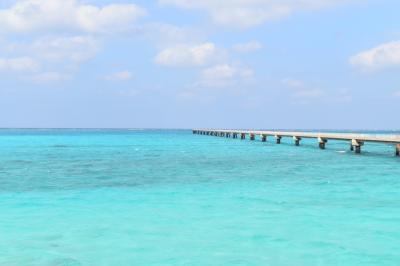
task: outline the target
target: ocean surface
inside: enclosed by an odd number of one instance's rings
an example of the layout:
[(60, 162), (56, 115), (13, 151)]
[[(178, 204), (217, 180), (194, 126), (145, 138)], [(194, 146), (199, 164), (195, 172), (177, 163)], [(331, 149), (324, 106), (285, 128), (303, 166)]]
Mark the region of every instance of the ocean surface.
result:
[(213, 265), (217, 266), (232, 265), (400, 265), (400, 158), (394, 157), (394, 147), (387, 145), (366, 143), (360, 156), (350, 152), (348, 143), (329, 141), (326, 150), (320, 150), (315, 140), (303, 140), (300, 147), (295, 147), (290, 139), (284, 139), (280, 146), (271, 140), (264, 142), (195, 135), (188, 131), (125, 130), (0, 130), (0, 265), (42, 265), (46, 266), (113, 265)]

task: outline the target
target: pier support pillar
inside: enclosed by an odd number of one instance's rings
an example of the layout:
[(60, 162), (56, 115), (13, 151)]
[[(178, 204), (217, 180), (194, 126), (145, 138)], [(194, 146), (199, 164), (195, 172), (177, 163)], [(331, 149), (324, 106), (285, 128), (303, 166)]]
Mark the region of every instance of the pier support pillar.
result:
[(355, 152), (356, 154), (360, 154), (361, 152), (361, 146), (355, 146)]
[(226, 137), (229, 138), (230, 138), (231, 134), (230, 133), (226, 133)]
[(293, 136), (293, 138), (295, 142), (295, 146), (299, 146), (300, 144), (300, 142), (301, 138), (296, 136)]
[(266, 142), (267, 140), (267, 135), (262, 134), (261, 137), (262, 142)]
[(319, 144), (319, 148), (321, 149), (325, 149), (326, 147), (327, 139), (324, 139), (319, 137), (318, 140)]
[(246, 134), (242, 133), (241, 134), (241, 138), (243, 141), (246, 137)]
[(355, 139), (354, 138), (351, 142), (351, 145), (356, 154), (360, 154), (361, 152), (361, 147), (362, 147), (364, 143), (361, 141), (359, 141)]
[(276, 142), (277, 144), (281, 144), (281, 138), (283, 137), (276, 135), (275, 138), (276, 138)]
[(255, 134), (250, 134), (250, 140), (254, 141), (255, 139)]
[(237, 133), (233, 133), (232, 136), (233, 139), (236, 139), (237, 137)]
[(400, 156), (400, 144), (397, 144), (396, 147), (396, 153), (395, 151), (396, 156)]

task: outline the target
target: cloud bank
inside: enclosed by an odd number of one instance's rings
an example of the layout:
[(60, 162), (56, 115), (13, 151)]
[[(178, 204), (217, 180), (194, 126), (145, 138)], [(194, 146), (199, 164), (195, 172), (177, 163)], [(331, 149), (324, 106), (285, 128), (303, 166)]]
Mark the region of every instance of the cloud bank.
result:
[(286, 17), (297, 11), (304, 10), (317, 9), (331, 6), (336, 4), (340, 4), (349, 2), (352, 0), (232, 0), (228, 1), (214, 0), (159, 0), (160, 5), (169, 5), (187, 9), (198, 9), (206, 11), (214, 22), (219, 25), (240, 28), (247, 28), (258, 25), (270, 20), (274, 20)]
[(133, 74), (129, 71), (127, 70), (123, 70), (125, 71), (121, 71), (110, 74), (105, 76), (104, 79), (110, 81), (124, 81), (129, 80), (133, 78)]
[(186, 67), (203, 66), (209, 63), (219, 56), (219, 52), (214, 43), (208, 42), (203, 44), (195, 45), (178, 45), (164, 49), (156, 56), (155, 60), (156, 64), (163, 66), (170, 67)]
[(240, 43), (233, 46), (235, 47), (233, 47), (236, 52), (244, 53), (248, 53), (256, 51), (261, 49), (263, 46), (260, 42), (256, 41), (252, 41), (245, 43)]
[(5, 9), (0, 9), (0, 32), (6, 32), (19, 33), (48, 30), (62, 31), (69, 30), (75, 30), (92, 33), (101, 33), (119, 30), (127, 27), (136, 19), (146, 14), (145, 10), (134, 4), (114, 4), (103, 6), (88, 5), (76, 0), (20, 0), (10, 7)]
[(253, 70), (249, 68), (245, 68), (231, 65), (232, 64), (220, 64), (204, 69), (201, 74), (201, 79), (199, 85), (207, 87), (226, 87), (233, 86), (238, 84), (252, 79), (254, 75)]
[(0, 71), (11, 71), (15, 72), (26, 71), (36, 71), (39, 67), (39, 63), (30, 57), (16, 57), (14, 58), (0, 58)]

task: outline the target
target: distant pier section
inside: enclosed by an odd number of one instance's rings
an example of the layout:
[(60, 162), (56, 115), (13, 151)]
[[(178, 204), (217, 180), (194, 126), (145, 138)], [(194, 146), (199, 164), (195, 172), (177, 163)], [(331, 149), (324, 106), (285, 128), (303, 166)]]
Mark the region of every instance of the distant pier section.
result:
[(225, 130), (203, 129), (193, 129), (193, 134), (207, 135), (231, 138), (235, 139), (239, 138), (243, 140), (247, 137), (253, 141), (258, 137), (262, 142), (266, 142), (269, 137), (273, 138), (277, 144), (280, 144), (282, 138), (292, 138), (294, 145), (299, 146), (303, 138), (316, 139), (319, 149), (325, 149), (328, 141), (331, 140), (348, 141), (351, 150), (357, 154), (361, 153), (362, 146), (367, 142), (372, 142), (393, 145), (396, 156), (400, 156), (400, 135), (371, 135), (365, 134), (343, 133), (325, 133), (303, 132), (270, 131), (248, 130)]

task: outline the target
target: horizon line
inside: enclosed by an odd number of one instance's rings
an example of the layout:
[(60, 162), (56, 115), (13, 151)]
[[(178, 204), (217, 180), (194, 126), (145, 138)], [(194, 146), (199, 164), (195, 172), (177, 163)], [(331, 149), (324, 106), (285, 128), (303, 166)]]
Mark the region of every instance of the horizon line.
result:
[[(136, 127), (138, 128), (132, 127), (0, 127), (0, 130), (192, 130), (196, 128), (167, 128), (145, 127)], [(400, 131), (400, 129), (340, 129), (336, 129), (330, 128), (332, 129), (312, 128), (202, 128), (204, 129), (217, 130), (215, 129), (238, 130), (280, 130), (303, 131), (310, 131), (310, 130), (314, 131), (318, 130), (319, 131), (393, 131), (395, 132)]]

